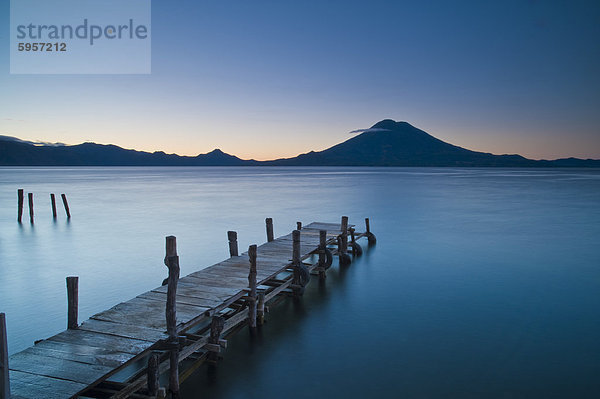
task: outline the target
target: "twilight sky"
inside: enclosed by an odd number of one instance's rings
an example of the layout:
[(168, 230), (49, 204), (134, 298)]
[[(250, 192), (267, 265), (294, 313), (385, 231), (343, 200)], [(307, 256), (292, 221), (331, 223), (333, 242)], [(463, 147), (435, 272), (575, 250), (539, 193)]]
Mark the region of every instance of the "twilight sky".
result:
[(406, 121), (439, 138), (470, 149), (496, 153), (516, 153), (533, 158), (583, 157), (600, 158), (600, 2), (595, 1), (322, 1), (152, 1), (152, 73), (148, 75), (9, 75), (9, 0), (0, 1), (0, 134), (26, 139), (76, 144), (85, 141), (116, 144), (128, 148), (193, 155), (217, 148), (243, 158), (272, 159), (325, 148), (350, 138), (349, 131), (370, 126), (384, 118)]

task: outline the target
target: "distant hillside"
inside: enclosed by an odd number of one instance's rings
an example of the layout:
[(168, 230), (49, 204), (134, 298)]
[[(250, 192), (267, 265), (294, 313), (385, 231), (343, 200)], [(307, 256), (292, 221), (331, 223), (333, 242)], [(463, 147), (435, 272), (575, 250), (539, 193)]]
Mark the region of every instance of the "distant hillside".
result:
[(319, 152), (314, 151), (291, 158), (268, 161), (243, 160), (218, 150), (192, 157), (160, 152), (151, 153), (126, 149), (113, 145), (103, 145), (92, 143), (86, 143), (70, 146), (58, 144), (26, 142), (12, 137), (0, 136), (0, 165), (7, 166), (246, 166), (261, 165), (284, 166), (418, 166), (503, 167), (600, 167), (600, 160), (586, 160), (571, 158), (548, 161), (531, 160), (518, 155), (498, 155), (473, 151), (444, 142), (413, 126), (406, 122), (397, 122), (387, 119), (376, 123), (373, 127), (346, 141)]
[(195, 157), (182, 156), (160, 152), (153, 153), (124, 149), (114, 145), (103, 145), (92, 143), (86, 143), (70, 146), (59, 146), (35, 145), (15, 140), (8, 140), (0, 138), (0, 165), (25, 166), (241, 166), (258, 164), (252, 160), (242, 160), (234, 156), (225, 153), (218, 149), (206, 154), (201, 154)]
[(344, 142), (322, 151), (303, 154), (293, 158), (271, 161), (267, 163), (277, 165), (319, 165), (338, 166), (342, 165), (355, 166), (441, 166), (490, 167), (534, 167), (555, 166), (570, 167), (577, 166), (581, 167), (600, 166), (600, 161), (594, 160), (582, 160), (571, 158), (566, 160), (546, 161), (531, 160), (518, 155), (496, 155), (468, 150), (442, 141), (415, 127), (406, 122), (397, 122), (387, 119), (379, 122), (366, 131)]

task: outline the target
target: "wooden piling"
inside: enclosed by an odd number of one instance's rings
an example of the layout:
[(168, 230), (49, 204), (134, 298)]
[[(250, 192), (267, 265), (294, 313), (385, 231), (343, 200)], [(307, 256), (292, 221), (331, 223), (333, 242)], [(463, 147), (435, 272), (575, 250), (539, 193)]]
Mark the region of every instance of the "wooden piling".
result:
[(66, 277), (67, 295), (68, 302), (67, 321), (67, 329), (78, 329), (78, 276), (70, 276)]
[[(210, 334), (207, 342), (216, 348), (219, 347), (220, 339), (220, 335), (224, 328), (225, 323), (225, 319), (221, 316), (213, 316), (211, 320), (210, 330)], [(209, 356), (208, 354), (208, 359), (211, 363), (215, 364), (218, 358), (218, 352), (214, 351), (210, 351)]]
[(265, 293), (260, 291), (257, 295), (257, 325), (262, 325), (264, 324), (265, 304)]
[(249, 323), (250, 328), (256, 328), (257, 322), (257, 267), (256, 263), (257, 253), (257, 245), (251, 245), (248, 250), (250, 265), (250, 269), (248, 277), (249, 285), (250, 290), (248, 295), (249, 307), (248, 311)]
[(166, 318), (167, 332), (169, 336), (168, 340), (170, 345), (170, 366), (169, 389), (172, 398), (179, 399), (179, 340), (176, 327), (177, 323), (176, 318), (176, 293), (180, 270), (179, 261), (176, 250), (176, 239), (173, 235), (166, 237), (166, 247), (167, 251), (166, 256), (167, 264), (169, 271), (167, 289)]
[(367, 235), (369, 245), (374, 245), (376, 242), (376, 238), (374, 234), (370, 231), (370, 222), (369, 218), (365, 218), (366, 235)]
[(348, 217), (346, 216), (342, 216), (341, 223), (341, 232), (343, 240), (342, 245), (343, 243), (343, 250), (345, 254), (347, 251), (347, 245), (348, 225)]
[(227, 233), (229, 245), (229, 249), (230, 255), (231, 257), (238, 256), (238, 247), (237, 236), (237, 232), (233, 231), (228, 231)]
[(302, 222), (299, 222), (298, 220), (297, 225), (297, 230), (301, 230), (302, 228)]
[(320, 268), (319, 271), (319, 276), (320, 280), (326, 279), (326, 273), (325, 269), (326, 257), (325, 251), (327, 238), (327, 230), (320, 230), (319, 235), (320, 242), (319, 247), (319, 256), (318, 263)]
[(55, 220), (57, 217), (57, 212), (56, 207), (55, 194), (51, 193), (50, 195), (51, 201), (51, 205), (53, 217)]
[(22, 218), (24, 203), (24, 190), (22, 189), (18, 189), (18, 215), (17, 219), (18, 223), (21, 223), (22, 222)]
[(62, 201), (64, 206), (67, 217), (68, 218), (72, 217), (71, 216), (67, 200), (65, 193), (61, 194)]
[(150, 354), (148, 359), (147, 374), (147, 387), (149, 396), (153, 397), (157, 396), (159, 388), (159, 378), (160, 374), (159, 370), (160, 356), (160, 352), (155, 351)]
[(28, 200), (30, 219), (30, 223), (34, 223), (34, 210), (33, 193), (28, 193)]
[(8, 365), (9, 358), (8, 353), (7, 335), (6, 324), (6, 320), (5, 313), (0, 313), (0, 399), (10, 399), (9, 363)]
[(301, 249), (301, 240), (300, 242), (301, 232), (298, 230), (294, 230), (292, 233), (292, 256), (293, 274), (292, 289), (296, 297), (302, 296), (304, 292), (304, 288), (310, 279), (310, 275), (308, 271), (301, 261), (301, 257), (300, 253)]
[(273, 227), (273, 222), (272, 218), (266, 218), (266, 226), (267, 242), (271, 242), (274, 240)]

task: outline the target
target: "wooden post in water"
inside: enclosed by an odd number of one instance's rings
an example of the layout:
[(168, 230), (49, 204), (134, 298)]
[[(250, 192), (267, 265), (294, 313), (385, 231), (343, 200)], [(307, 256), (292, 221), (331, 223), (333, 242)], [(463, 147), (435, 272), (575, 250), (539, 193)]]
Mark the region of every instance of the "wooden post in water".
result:
[(0, 399), (10, 399), (10, 389), (8, 355), (6, 320), (5, 313), (0, 313)]
[(366, 232), (368, 240), (368, 242), (370, 245), (374, 245), (376, 242), (376, 238), (374, 234), (370, 231), (370, 222), (369, 218), (365, 218), (365, 222)]
[(34, 224), (34, 210), (33, 193), (28, 193), (28, 200), (30, 219), (30, 223)]
[(296, 297), (302, 296), (304, 292), (304, 288), (310, 279), (310, 275), (308, 271), (301, 262), (301, 258), (300, 254), (301, 250), (301, 242), (300, 240), (301, 234), (299, 230), (295, 230), (292, 232), (293, 246), (292, 256), (293, 272), (292, 289)]
[(256, 328), (257, 322), (257, 267), (256, 263), (257, 253), (257, 245), (251, 245), (248, 250), (250, 265), (250, 269), (248, 277), (249, 285), (250, 290), (248, 295), (249, 307), (248, 311), (249, 323), (250, 328)]
[[(211, 322), (210, 330), (210, 334), (208, 339), (208, 343), (211, 344), (211, 348), (219, 348), (220, 335), (224, 327), (225, 321), (223, 317), (219, 316), (213, 316)], [(208, 359), (211, 363), (216, 364), (218, 357), (219, 352), (209, 349)]]
[(53, 217), (55, 220), (57, 217), (57, 212), (56, 207), (55, 194), (53, 193), (50, 194), (51, 201), (51, 205)]
[(237, 236), (237, 232), (233, 231), (228, 231), (227, 234), (228, 238), (229, 246), (230, 257), (238, 256), (238, 247)]
[(260, 291), (257, 295), (257, 323), (258, 325), (262, 325), (264, 324), (265, 304), (265, 293)]
[(345, 265), (349, 264), (351, 262), (351, 258), (347, 253), (347, 247), (348, 243), (347, 239), (348, 227), (348, 216), (342, 216), (341, 223), (341, 233), (338, 237), (338, 253), (340, 264)]
[(342, 216), (341, 223), (341, 232), (343, 240), (342, 245), (343, 243), (343, 250), (345, 254), (347, 251), (347, 245), (348, 225), (348, 217), (346, 216)]
[(150, 354), (148, 359), (147, 376), (147, 387), (149, 396), (153, 397), (157, 396), (159, 388), (159, 375), (160, 377), (159, 368), (160, 352), (154, 351)]
[(65, 193), (61, 194), (62, 201), (64, 206), (67, 217), (68, 218), (72, 217), (71, 216), (67, 200)]
[(297, 230), (301, 230), (302, 228), (302, 222), (297, 222)]
[(319, 235), (320, 242), (319, 247), (320, 251), (319, 252), (319, 258), (318, 263), (320, 266), (319, 272), (319, 276), (320, 280), (326, 279), (326, 273), (325, 269), (326, 257), (325, 251), (327, 238), (327, 230), (320, 230)]
[(22, 218), (24, 202), (24, 190), (22, 189), (18, 189), (18, 215), (17, 219), (20, 224), (22, 222)]
[(270, 242), (274, 240), (273, 229), (273, 222), (272, 218), (266, 218), (266, 227), (267, 241)]
[(66, 278), (67, 293), (68, 305), (68, 312), (67, 329), (78, 329), (78, 276), (71, 276)]
[(169, 270), (167, 289), (166, 318), (167, 332), (169, 336), (168, 340), (170, 345), (170, 368), (169, 389), (172, 398), (179, 399), (179, 374), (178, 370), (179, 356), (179, 340), (176, 327), (176, 293), (180, 269), (179, 264), (179, 260), (176, 249), (176, 237), (169, 235), (166, 239), (166, 263)]

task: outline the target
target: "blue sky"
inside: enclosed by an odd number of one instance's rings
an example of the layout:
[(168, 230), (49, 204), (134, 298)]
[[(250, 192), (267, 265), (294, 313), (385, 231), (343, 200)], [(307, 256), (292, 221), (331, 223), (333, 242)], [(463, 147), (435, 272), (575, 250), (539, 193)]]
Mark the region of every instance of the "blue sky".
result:
[(9, 1), (2, 0), (0, 13), (0, 134), (28, 139), (76, 144), (85, 141), (116, 144), (129, 148), (194, 155), (218, 148), (244, 158), (268, 159), (323, 149), (349, 138), (351, 130), (369, 127), (383, 118), (405, 120), (443, 140), (475, 150), (497, 153), (518, 153), (532, 158), (585, 157), (600, 158), (600, 3), (596, 1), (433, 1), (411, 2), (385, 1), (238, 1), (152, 1), (152, 73), (148, 75), (9, 75)]

